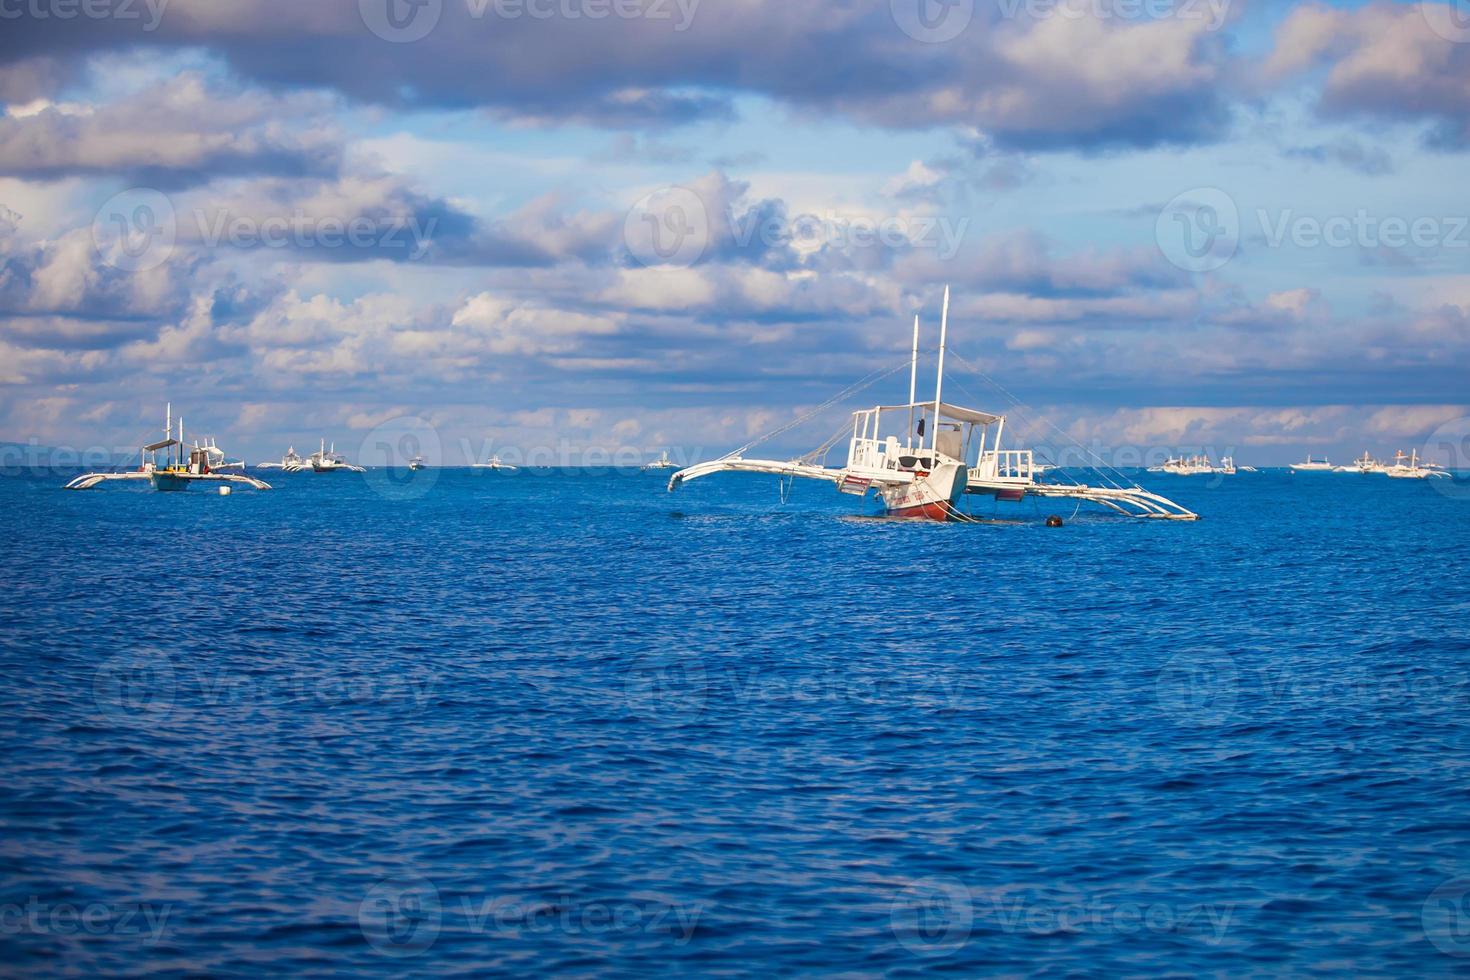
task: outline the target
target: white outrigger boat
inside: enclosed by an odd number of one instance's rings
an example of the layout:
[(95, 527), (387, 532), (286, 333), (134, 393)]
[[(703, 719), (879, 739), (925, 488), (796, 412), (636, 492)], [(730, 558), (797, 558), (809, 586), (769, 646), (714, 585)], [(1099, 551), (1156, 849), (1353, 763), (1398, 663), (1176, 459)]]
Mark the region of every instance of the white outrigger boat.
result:
[(342, 455), (335, 452), (335, 443), (329, 449), (323, 437), (319, 451), (310, 455), (306, 461), (306, 465), (315, 473), (325, 473), (343, 471), (361, 473), (366, 472), (365, 468), (351, 463)]
[(256, 469), (280, 469), (287, 472), (299, 472), (309, 467), (308, 461), (297, 453), (292, 445), (279, 462), (264, 462), (256, 465)]
[(207, 438), (199, 448), (203, 449), (207, 455), (210, 469), (213, 472), (238, 471), (243, 472), (247, 469), (244, 460), (228, 460), (224, 452), (217, 444), (213, 436)]
[[(958, 506), (965, 494), (990, 495), (998, 500), (1019, 501), (1026, 497), (1067, 498), (1099, 504), (1125, 516), (1156, 519), (1197, 520), (1198, 515), (1175, 502), (1137, 486), (1097, 486), (1038, 482), (1032, 450), (1002, 450), (1005, 416), (949, 404), (942, 399), (949, 293), (947, 287), (944, 296), (934, 400), (919, 403), (915, 397), (918, 345), (918, 317), (914, 322), (909, 403), (854, 411), (846, 465), (831, 468), (815, 461), (823, 449), (794, 460), (750, 459), (741, 454), (754, 443), (718, 459), (684, 468), (671, 475), (667, 489), (671, 492), (689, 481), (722, 472), (749, 472), (823, 480), (833, 483), (840, 492), (863, 497), (872, 489), (890, 517), (950, 521), (973, 521)], [(909, 419), (906, 439), (883, 434), (883, 421), (896, 415)]]
[(1309, 454), (1304, 462), (1290, 464), (1289, 469), (1296, 472), (1330, 472), (1334, 469), (1325, 455), (1321, 460), (1317, 460)]
[[(224, 456), (211, 439), (207, 444), (188, 446), (184, 440), (184, 425), (182, 417), (178, 420), (176, 438), (170, 404), (166, 409), (165, 439), (140, 447), (141, 463), (139, 469), (109, 473), (89, 473), (77, 477), (65, 485), (65, 489), (78, 490), (91, 489), (105, 482), (149, 480), (155, 490), (169, 492), (186, 490), (191, 483), (200, 482), (222, 484), (238, 483), (260, 490), (272, 489), (269, 484), (241, 473), (219, 472), (213, 464), (214, 459), (224, 460)], [(230, 468), (244, 464), (224, 464)]]
[(1390, 478), (1406, 479), (1424, 479), (1434, 477), (1450, 477), (1450, 473), (1435, 465), (1422, 463), (1417, 456), (1417, 449), (1412, 449), (1410, 454), (1405, 454), (1401, 451), (1397, 452), (1394, 464), (1381, 470)]
[(678, 465), (669, 458), (668, 452), (665, 448), (658, 459), (645, 464), (640, 468), (645, 471), (658, 470), (678, 469)]
[(509, 471), (514, 471), (518, 469), (516, 466), (503, 462), (497, 455), (493, 455), (486, 463), (476, 463), (472, 464), (471, 468), (476, 469), (485, 469)]
[(1371, 474), (1381, 474), (1386, 473), (1388, 467), (1374, 458), (1365, 450), (1362, 456), (1348, 465), (1335, 467), (1333, 472), (1344, 473)]
[[(1187, 458), (1183, 457), (1171, 457), (1161, 466), (1148, 468), (1148, 472), (1187, 476), (1192, 475), (1203, 475), (1226, 471), (1214, 469), (1207, 455), (1195, 455)], [(1233, 463), (1229, 472), (1234, 472)]]

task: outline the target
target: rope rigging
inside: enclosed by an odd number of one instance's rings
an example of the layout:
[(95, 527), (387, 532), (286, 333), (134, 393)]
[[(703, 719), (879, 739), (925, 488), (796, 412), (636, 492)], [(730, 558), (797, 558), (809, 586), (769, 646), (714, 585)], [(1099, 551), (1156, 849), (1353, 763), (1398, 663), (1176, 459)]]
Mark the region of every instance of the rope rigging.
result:
[[(1097, 454), (1083, 446), (1043, 416), (1037, 416), (1037, 421), (1057, 434), (1067, 444), (1074, 446), (1097, 461), (1100, 466), (1088, 464), (1088, 468), (1094, 472), (1115, 489), (1137, 488), (1137, 482), (1130, 479)], [(974, 374), (993, 387), (1010, 401), (1014, 411), (1030, 424), (1031, 418), (1022, 409), (1022, 402), (1009, 391), (957, 352), (951, 349), (950, 353)], [(1115, 481), (1104, 470), (1116, 475), (1122, 483)], [(977, 396), (965, 389), (973, 397)], [(956, 382), (963, 388), (964, 384)]]
[[(901, 363), (885, 371), (881, 370), (873, 372), (829, 398), (810, 412), (787, 423), (724, 455), (721, 459), (728, 459), (743, 456), (747, 451), (772, 439), (806, 422), (830, 408), (836, 403), (873, 385), (909, 365), (909, 359), (905, 358)], [(830, 443), (826, 448), (830, 449)]]

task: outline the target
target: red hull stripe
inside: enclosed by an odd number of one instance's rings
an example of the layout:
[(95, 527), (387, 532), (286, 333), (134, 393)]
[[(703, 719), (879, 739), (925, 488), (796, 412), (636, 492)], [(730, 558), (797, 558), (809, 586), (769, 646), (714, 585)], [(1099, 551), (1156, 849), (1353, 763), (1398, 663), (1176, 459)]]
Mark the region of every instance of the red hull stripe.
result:
[(941, 521), (949, 521), (953, 512), (953, 506), (945, 502), (931, 502), (925, 504), (889, 510), (887, 516), (898, 518), (920, 518)]

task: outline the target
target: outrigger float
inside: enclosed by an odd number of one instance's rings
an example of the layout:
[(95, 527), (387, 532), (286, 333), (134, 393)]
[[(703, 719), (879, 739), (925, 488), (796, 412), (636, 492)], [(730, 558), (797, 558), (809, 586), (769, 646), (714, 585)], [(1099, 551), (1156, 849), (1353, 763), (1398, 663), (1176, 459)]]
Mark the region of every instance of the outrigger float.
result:
[[(953, 405), (942, 400), (949, 291), (945, 288), (934, 399), (922, 402), (915, 400), (919, 324), (916, 316), (910, 366), (910, 398), (907, 404), (875, 407), (854, 412), (846, 466), (829, 467), (817, 461), (842, 435), (810, 454), (788, 461), (745, 458), (743, 452), (790, 426), (718, 459), (681, 469), (670, 476), (669, 492), (689, 481), (722, 472), (750, 472), (829, 481), (842, 493), (863, 497), (873, 490), (889, 517), (969, 522), (976, 520), (958, 507), (965, 494), (991, 496), (1000, 501), (1020, 501), (1026, 498), (1069, 499), (1098, 504), (1127, 517), (1195, 521), (1199, 515), (1170, 500), (1136, 485), (1092, 486), (1073, 483), (1043, 483), (1035, 479), (1043, 468), (1035, 462), (1033, 451), (1001, 449), (1006, 416)], [(883, 422), (904, 415), (909, 421), (906, 438), (883, 434)]]
[[(212, 439), (205, 444), (187, 445), (184, 440), (184, 425), (182, 417), (178, 420), (176, 438), (170, 404), (166, 410), (165, 439), (140, 448), (141, 464), (138, 469), (120, 472), (83, 474), (66, 484), (64, 489), (77, 490), (90, 489), (109, 481), (149, 480), (154, 490), (169, 492), (186, 490), (192, 482), (225, 484), (237, 483), (261, 490), (271, 489), (269, 484), (242, 473), (218, 471), (214, 460), (224, 461), (224, 456)], [(244, 465), (224, 463), (229, 468)]]

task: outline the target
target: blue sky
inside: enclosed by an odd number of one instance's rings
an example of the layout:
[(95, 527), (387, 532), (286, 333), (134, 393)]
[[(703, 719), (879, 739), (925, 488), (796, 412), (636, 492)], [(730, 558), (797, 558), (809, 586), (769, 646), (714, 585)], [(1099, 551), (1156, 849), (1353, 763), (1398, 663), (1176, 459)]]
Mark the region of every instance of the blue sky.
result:
[[(1205, 446), (1268, 465), (1315, 453), (1389, 455), (1470, 414), (1470, 197), (1463, 189), (1470, 135), (1470, 10), (1456, 3), (1255, 3), (1232, 0), (861, 0), (824, 4), (697, 0), (366, 0), (308, 6), (282, 0), (103, 2), (71, 18), (64, 0), (5, 6), (0, 58), (0, 439), (80, 446), (132, 446), (169, 400), (233, 452), (258, 460), (324, 436), (351, 450), (377, 431), (426, 426), (449, 465), (480, 449), (554, 447), (572, 462), (586, 448), (712, 456), (806, 411), (857, 378), (904, 361), (914, 312), (934, 345), (941, 289), (953, 286), (953, 347), (1006, 390), (956, 374), (981, 407), (1044, 418), (1087, 446), (1145, 451)], [(790, 451), (819, 444), (842, 419), (841, 407), (783, 439)], [(902, 400), (903, 371), (860, 400)]]

